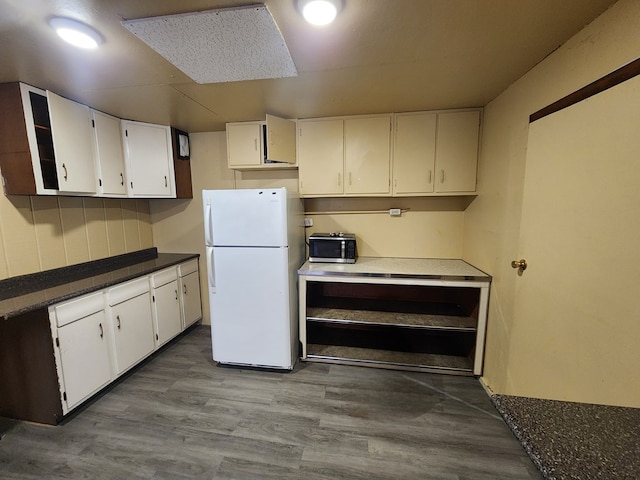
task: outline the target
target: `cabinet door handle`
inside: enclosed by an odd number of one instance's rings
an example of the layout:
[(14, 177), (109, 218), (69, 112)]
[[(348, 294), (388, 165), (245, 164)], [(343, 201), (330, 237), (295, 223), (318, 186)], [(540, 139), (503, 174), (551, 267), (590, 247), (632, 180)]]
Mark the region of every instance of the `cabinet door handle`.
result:
[(67, 169), (65, 163), (63, 163), (62, 166), (64, 173), (63, 177), (66, 182), (68, 178), (68, 174)]
[(338, 186), (341, 186), (341, 175), (342, 174), (338, 173)]
[(130, 182), (131, 188), (132, 190), (133, 188), (133, 181)]
[(187, 292), (187, 286), (185, 285), (183, 285), (183, 294), (185, 294), (186, 296)]
[(433, 183), (432, 182), (432, 170), (429, 170), (428, 183), (429, 184)]
[(352, 183), (352, 174), (353, 173), (349, 172), (349, 184), (351, 187)]
[(103, 328), (102, 323), (99, 323), (100, 334), (100, 338), (103, 338), (104, 334), (104, 332)]
[(256, 137), (254, 140), (254, 149), (257, 153), (258, 149), (258, 141)]
[(117, 327), (119, 331), (121, 328), (121, 320), (119, 316), (119, 315), (116, 317), (117, 321)]
[(167, 180), (167, 176), (165, 174), (164, 178), (165, 188), (168, 186)]
[(121, 184), (123, 187), (124, 183), (124, 177), (122, 172), (120, 173), (121, 179)]
[(175, 293), (175, 300), (178, 301), (178, 292), (176, 288)]
[(445, 169), (441, 170), (441, 183), (444, 183), (445, 179), (445, 170), (443, 170)]

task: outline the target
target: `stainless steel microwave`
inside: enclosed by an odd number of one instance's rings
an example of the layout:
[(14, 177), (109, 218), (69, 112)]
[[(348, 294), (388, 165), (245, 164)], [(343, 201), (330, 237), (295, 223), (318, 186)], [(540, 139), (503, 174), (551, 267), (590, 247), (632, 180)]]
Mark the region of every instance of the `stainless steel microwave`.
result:
[(338, 263), (355, 263), (357, 256), (356, 239), (354, 234), (344, 233), (312, 233), (309, 238), (309, 262), (315, 262)]

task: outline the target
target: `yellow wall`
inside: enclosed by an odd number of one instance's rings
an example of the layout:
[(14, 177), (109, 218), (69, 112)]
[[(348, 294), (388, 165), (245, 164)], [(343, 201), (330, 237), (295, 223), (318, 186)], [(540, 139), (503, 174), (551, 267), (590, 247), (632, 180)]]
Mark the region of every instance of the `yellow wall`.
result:
[[(549, 331), (518, 318), (514, 306), (519, 278), (510, 266), (512, 260), (520, 258), (519, 241), (524, 180), (526, 173), (526, 154), (530, 114), (637, 58), (640, 51), (640, 1), (621, 0), (485, 107), (479, 174), (478, 197), (465, 212), (463, 259), (493, 275), (484, 374), (483, 380), (493, 392), (555, 399), (561, 394), (552, 386), (558, 384), (572, 359), (565, 356), (552, 365), (540, 361), (545, 355), (545, 347), (549, 342)], [(628, 387), (601, 389), (595, 396), (593, 383), (596, 377), (587, 378), (574, 386), (568, 400), (640, 406), (638, 399), (631, 400)], [(638, 321), (625, 315), (625, 307), (612, 302), (607, 314), (618, 319), (617, 328), (627, 328)], [(628, 369), (620, 368), (603, 374), (610, 377), (610, 385), (637, 385), (637, 377), (624, 377)], [(597, 351), (617, 352), (620, 347), (609, 337), (602, 335), (600, 345), (590, 353), (597, 356)], [(591, 327), (574, 313), (573, 317), (561, 319), (578, 333)], [(609, 265), (607, 270), (599, 272), (603, 279), (615, 278), (615, 265)], [(594, 195), (601, 191), (601, 185), (593, 184)], [(564, 381), (574, 381), (569, 374)], [(626, 353), (620, 355), (620, 362), (625, 358)], [(639, 335), (633, 328), (629, 333)]]
[[(306, 216), (313, 220), (313, 227), (307, 229), (307, 234), (314, 233), (344, 232), (356, 234), (358, 252), (359, 256), (418, 258), (460, 258), (462, 254), (464, 219), (464, 210), (475, 197), (465, 197), (382, 198), (305, 199)], [(390, 216), (388, 212), (390, 208), (401, 209), (401, 216)]]
[(199, 253), (201, 257), (199, 262), (203, 312), (203, 323), (209, 324), (209, 307), (206, 280), (202, 196), (202, 189), (234, 189), (235, 181), (233, 172), (226, 167), (226, 141), (224, 132), (213, 133), (196, 133), (190, 135), (191, 168), (193, 199), (170, 200), (166, 199), (150, 200), (150, 208), (155, 244), (159, 252), (186, 253)]
[[(462, 255), (463, 211), (474, 197), (443, 199), (327, 199), (305, 200), (305, 206), (314, 222), (314, 226), (306, 232), (342, 231), (357, 233), (359, 255), (382, 256), (458, 258)], [(150, 200), (150, 206), (155, 244), (160, 252), (201, 253), (200, 272), (203, 306), (203, 323), (209, 323), (204, 256), (204, 238), (201, 193), (202, 189), (249, 188), (271, 188), (283, 186), (297, 192), (298, 184), (297, 170), (251, 171), (232, 171), (227, 168), (226, 151), (226, 137), (224, 132), (190, 134), (191, 163), (194, 200)], [(354, 211), (387, 210), (392, 207), (408, 209), (401, 217), (391, 217), (387, 214), (357, 213), (328, 213), (338, 211)]]
[(10, 196), (0, 195), (0, 279), (51, 269), (152, 247), (153, 241), (148, 201), (144, 200), (40, 196)]

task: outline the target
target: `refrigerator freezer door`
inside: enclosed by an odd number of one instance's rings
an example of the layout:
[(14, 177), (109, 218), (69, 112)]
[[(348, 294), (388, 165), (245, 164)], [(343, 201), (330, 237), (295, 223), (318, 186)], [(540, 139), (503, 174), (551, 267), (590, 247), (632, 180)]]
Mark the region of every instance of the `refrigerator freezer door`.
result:
[(222, 363), (248, 365), (288, 369), (293, 368), (295, 360), (292, 356), (289, 301), (288, 266), (288, 248), (215, 247), (213, 254), (215, 266), (215, 293), (210, 290), (211, 320), (213, 355), (214, 360)]
[(211, 207), (211, 218), (210, 231), (207, 235), (213, 236), (213, 246), (245, 246), (254, 247), (287, 246), (287, 193), (285, 187), (276, 189), (212, 190), (206, 192), (205, 205), (209, 200)]

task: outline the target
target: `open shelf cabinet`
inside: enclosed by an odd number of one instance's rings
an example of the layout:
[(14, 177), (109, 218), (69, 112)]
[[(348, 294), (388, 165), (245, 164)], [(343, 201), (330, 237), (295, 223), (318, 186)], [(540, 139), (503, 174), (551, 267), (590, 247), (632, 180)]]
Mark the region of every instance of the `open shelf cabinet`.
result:
[(343, 275), (349, 268), (344, 266), (339, 275), (318, 275), (317, 270), (310, 275), (305, 274), (302, 266), (300, 278), (300, 336), (303, 360), (466, 375), (481, 375), (482, 368), (489, 284), (490, 278), (429, 278), (425, 275), (407, 276), (387, 276)]

